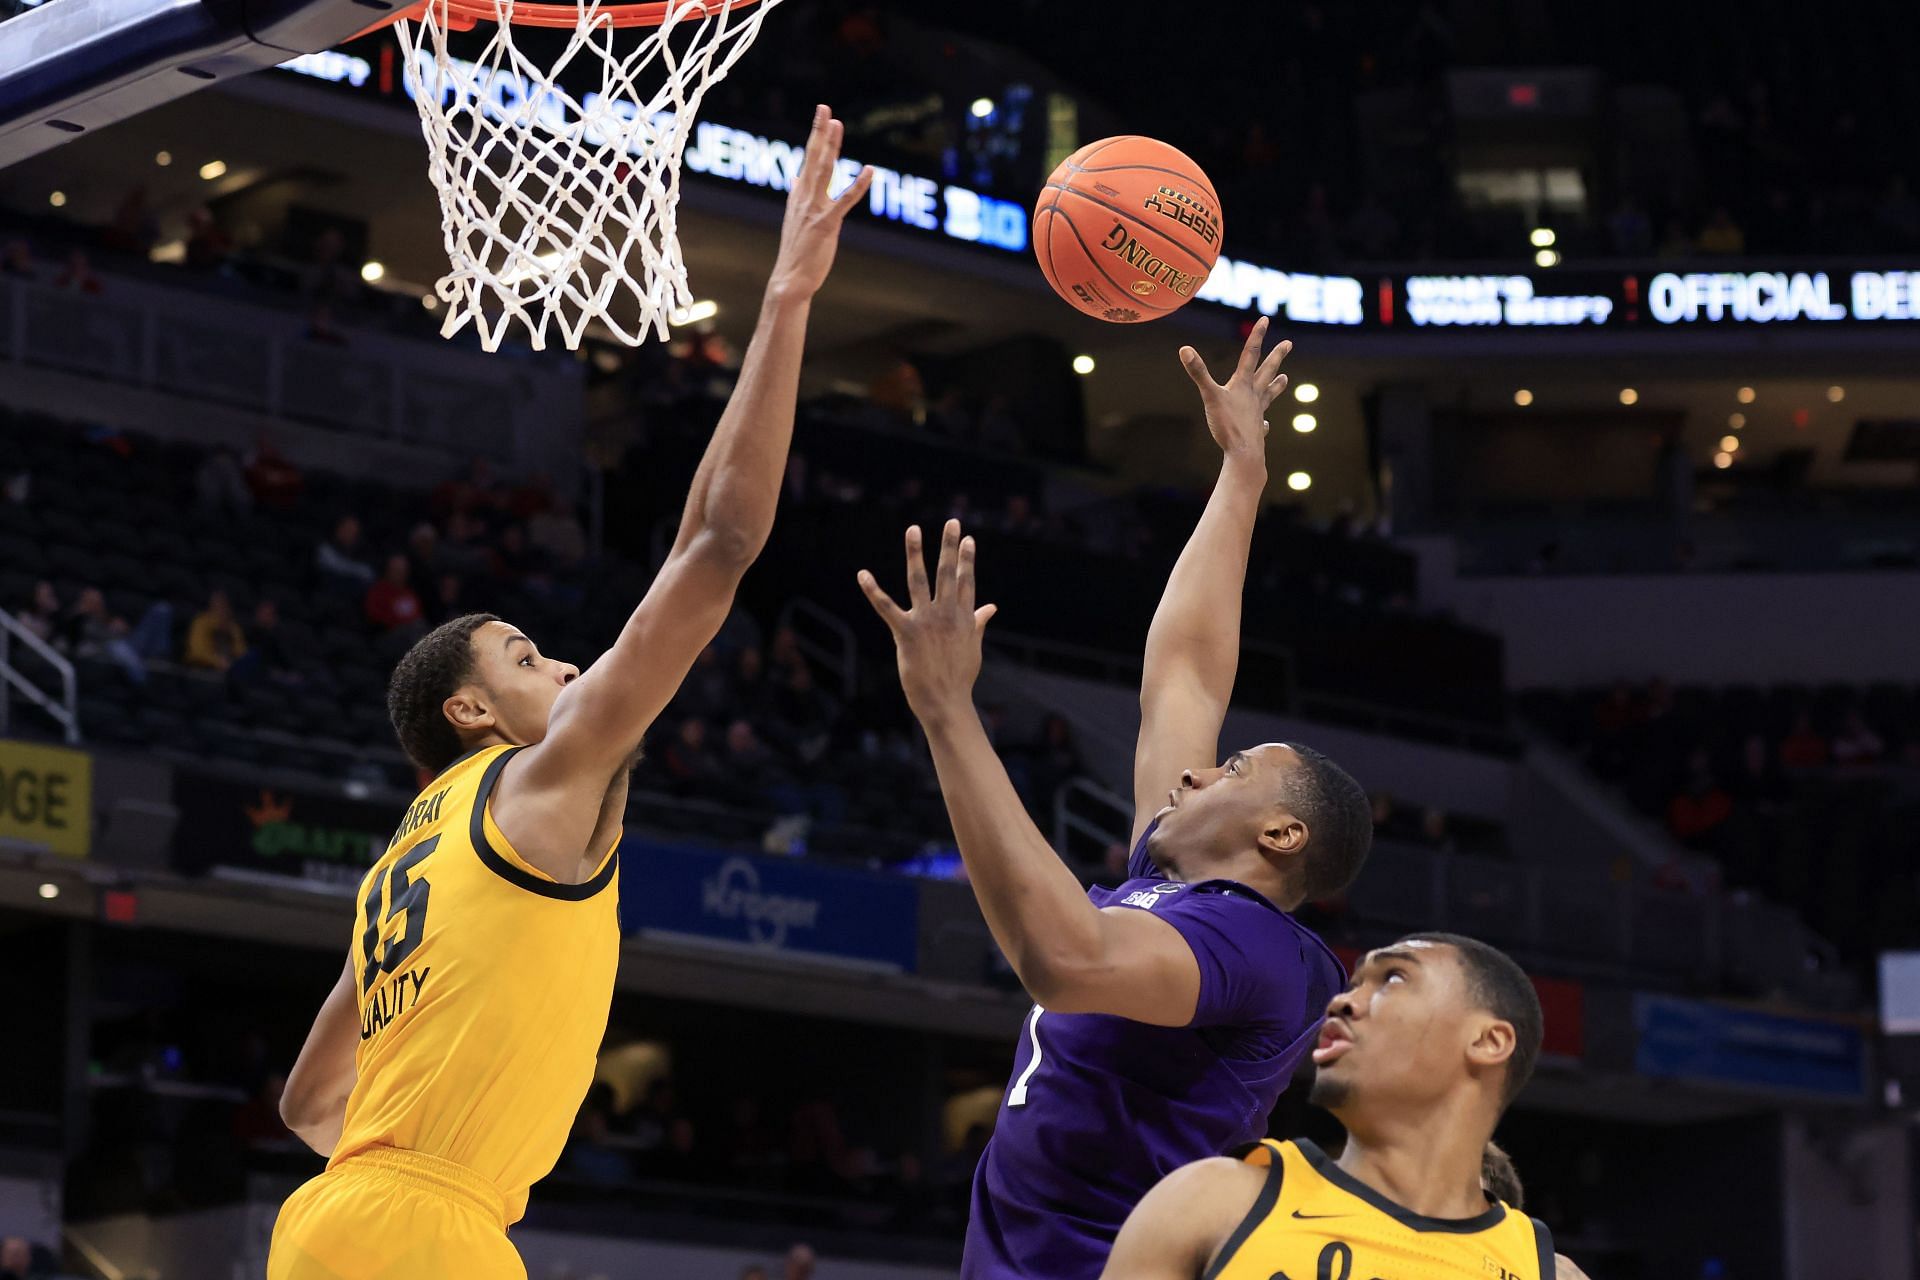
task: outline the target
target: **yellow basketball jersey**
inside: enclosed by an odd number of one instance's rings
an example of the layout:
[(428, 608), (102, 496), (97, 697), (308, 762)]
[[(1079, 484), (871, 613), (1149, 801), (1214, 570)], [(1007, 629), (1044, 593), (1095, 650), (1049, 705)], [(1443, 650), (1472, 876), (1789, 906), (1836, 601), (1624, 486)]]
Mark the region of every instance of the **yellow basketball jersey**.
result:
[(1206, 1273), (1206, 1280), (1466, 1280), (1554, 1280), (1554, 1250), (1547, 1227), (1496, 1202), (1484, 1215), (1464, 1220), (1433, 1219), (1410, 1212), (1344, 1172), (1312, 1143), (1264, 1141), (1247, 1153), (1247, 1162), (1269, 1169), (1267, 1180), (1250, 1212)]
[(608, 850), (592, 878), (578, 885), (559, 884), (516, 855), (486, 809), (495, 781), (517, 748), (502, 746), (472, 752), (442, 772), (413, 802), (385, 852), (362, 880), (351, 955), (358, 981), (361, 1028), (356, 1081), (330, 1167), (371, 1146), (397, 1147), (457, 1161), (498, 1186), (513, 1222), (524, 1213), (528, 1188), (554, 1167), (593, 1075), (609, 1012), (620, 944), (617, 920), (616, 845)]

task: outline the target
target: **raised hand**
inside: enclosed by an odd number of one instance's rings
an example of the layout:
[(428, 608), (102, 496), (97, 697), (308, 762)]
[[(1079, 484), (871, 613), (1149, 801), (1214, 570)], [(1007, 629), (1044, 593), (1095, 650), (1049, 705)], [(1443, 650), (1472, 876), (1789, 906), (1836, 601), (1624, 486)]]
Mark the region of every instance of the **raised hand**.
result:
[(860, 588), (895, 638), (899, 675), (911, 709), (924, 725), (961, 712), (972, 712), (972, 690), (982, 664), (982, 636), (997, 606), (975, 606), (975, 543), (971, 537), (963, 537), (959, 520), (951, 520), (945, 525), (933, 585), (928, 582), (920, 527), (914, 526), (905, 531), (909, 609), (901, 609), (866, 569), (857, 574)]
[(1292, 348), (1291, 341), (1283, 341), (1263, 360), (1260, 356), (1269, 321), (1263, 316), (1253, 327), (1233, 373), (1225, 385), (1215, 382), (1202, 358), (1190, 345), (1179, 351), (1180, 360), (1202, 396), (1209, 432), (1227, 456), (1252, 456), (1264, 462), (1268, 425), (1264, 416), (1268, 407), (1284, 391), (1289, 379), (1278, 371)]
[(835, 259), (839, 230), (849, 210), (862, 200), (874, 177), (871, 168), (866, 166), (837, 198), (828, 194), (840, 157), (844, 126), (824, 104), (816, 107), (803, 161), (787, 199), (777, 259), (768, 288), (810, 298), (823, 284)]

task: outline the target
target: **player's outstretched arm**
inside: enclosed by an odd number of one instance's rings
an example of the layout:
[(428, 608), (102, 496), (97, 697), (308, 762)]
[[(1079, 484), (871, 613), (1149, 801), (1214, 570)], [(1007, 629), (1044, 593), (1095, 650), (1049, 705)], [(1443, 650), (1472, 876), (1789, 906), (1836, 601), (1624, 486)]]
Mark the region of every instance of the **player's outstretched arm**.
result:
[(995, 606), (975, 606), (975, 545), (951, 520), (944, 530), (934, 586), (929, 584), (919, 527), (906, 531), (909, 609), (903, 610), (879, 587), (870, 571), (860, 571), (859, 585), (894, 636), (901, 681), (911, 707), (925, 730), (962, 858), (989, 929), (1026, 989), (1038, 1005), (1057, 1012), (1100, 1012), (1164, 1026), (1187, 1026), (1195, 1017), (1200, 995), (1200, 969), (1192, 949), (1174, 927), (1147, 911), (1098, 909), (1029, 817), (973, 706), (972, 691), (982, 663), (982, 634)]
[(1253, 529), (1267, 483), (1265, 410), (1287, 385), (1279, 369), (1292, 347), (1284, 341), (1262, 360), (1260, 355), (1268, 320), (1261, 318), (1248, 338), (1232, 375), (1225, 385), (1216, 383), (1196, 350), (1183, 346), (1179, 358), (1202, 395), (1208, 428), (1223, 454), (1219, 477), (1199, 522), (1170, 575), (1147, 637), (1141, 692), (1141, 725), (1134, 766), (1135, 816), (1130, 848), (1135, 847), (1154, 813), (1164, 806), (1168, 790), (1179, 786), (1184, 770), (1210, 768), (1217, 764), (1218, 740), (1235, 681), (1240, 645), (1241, 603)]
[(558, 846), (551, 858), (564, 867), (579, 858), (608, 778), (632, 758), (650, 724), (673, 696), (694, 661), (725, 621), (741, 578), (765, 545), (774, 520), (794, 425), (799, 377), (810, 306), (833, 266), (841, 224), (871, 184), (872, 170), (863, 170), (838, 198), (829, 195), (845, 127), (823, 106), (817, 108), (803, 162), (788, 198), (778, 254), (737, 385), (694, 477), (674, 544), (651, 587), (611, 649), (559, 696), (544, 741), (524, 753), (504, 775), (494, 808), (524, 857), (541, 858), (543, 843)]
[(1229, 1158), (1213, 1158), (1187, 1165), (1171, 1173), (1141, 1200), (1124, 1224), (1102, 1274), (1103, 1280), (1199, 1280), (1254, 1203), (1266, 1178), (1265, 1171)]
[(330, 1157), (341, 1136), (347, 1102), (358, 1077), (355, 1056), (360, 1034), (353, 964), (349, 961), (321, 1008), (286, 1083), (280, 1103), (280, 1116), (287, 1127), (318, 1154)]

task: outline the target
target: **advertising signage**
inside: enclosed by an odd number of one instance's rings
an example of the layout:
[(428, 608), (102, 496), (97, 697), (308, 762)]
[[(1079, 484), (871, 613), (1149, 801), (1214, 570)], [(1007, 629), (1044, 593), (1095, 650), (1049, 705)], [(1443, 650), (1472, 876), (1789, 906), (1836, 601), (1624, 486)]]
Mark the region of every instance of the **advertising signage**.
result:
[[(1593, 329), (1651, 332), (1797, 326), (1920, 324), (1920, 262), (1873, 270), (1839, 269), (1816, 262), (1752, 271), (1599, 270), (1574, 267), (1491, 274), (1319, 274), (1222, 255), (1195, 298), (1235, 311), (1276, 316), (1291, 323), (1386, 331)], [(1006, 254), (1028, 254), (1031, 211), (1026, 203), (877, 164), (866, 215), (906, 231)], [(427, 67), (422, 81), (470, 98), (477, 112), (498, 119), (535, 109), (551, 132), (594, 144), (615, 115), (635, 111), (633, 103), (584, 92), (576, 114), (551, 94), (538, 94), (520, 71), (452, 58), (446, 78)], [(782, 193), (790, 188), (804, 149), (799, 144), (704, 119), (694, 129), (683, 158), (686, 171), (706, 179)], [(284, 71), (403, 102), (410, 91), (393, 45), (360, 42), (373, 56), (342, 50), (306, 55), (281, 65)], [(835, 185), (844, 187), (862, 167), (859, 158), (843, 157)]]

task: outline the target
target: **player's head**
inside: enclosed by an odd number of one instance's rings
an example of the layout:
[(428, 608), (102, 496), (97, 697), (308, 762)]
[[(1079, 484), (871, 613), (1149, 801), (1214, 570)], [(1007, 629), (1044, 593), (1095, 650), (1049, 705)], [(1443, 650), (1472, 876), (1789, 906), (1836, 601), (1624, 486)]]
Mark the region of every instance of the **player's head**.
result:
[(388, 689), (388, 712), (402, 747), (415, 764), (435, 774), (475, 747), (495, 743), (533, 745), (545, 737), (551, 710), (561, 690), (579, 674), (577, 666), (542, 656), (532, 641), (514, 627), (491, 614), (470, 614), (445, 622), (417, 641), (395, 667)]
[(1313, 1059), (1318, 1069), (1311, 1099), (1334, 1113), (1351, 1132), (1363, 1133), (1393, 1115), (1424, 1114), (1443, 1124), (1452, 1119), (1485, 1126), (1484, 1142), (1498, 1118), (1529, 1078), (1542, 1041), (1543, 1019), (1537, 993), (1519, 966), (1502, 952), (1477, 940), (1444, 933), (1415, 934), (1364, 956), (1348, 989), (1332, 1000)]
[(1488, 1141), (1483, 1149), (1481, 1176), (1482, 1189), (1492, 1198), (1499, 1200), (1516, 1210), (1524, 1209), (1524, 1189), (1512, 1157), (1494, 1141)]
[(1187, 771), (1159, 815), (1148, 845), (1157, 866), (1189, 882), (1213, 876), (1236, 879), (1267, 890), (1285, 907), (1330, 896), (1350, 885), (1362, 866), (1372, 841), (1371, 807), (1365, 792), (1353, 778), (1324, 754), (1299, 744), (1271, 743), (1235, 753), (1216, 769)]

